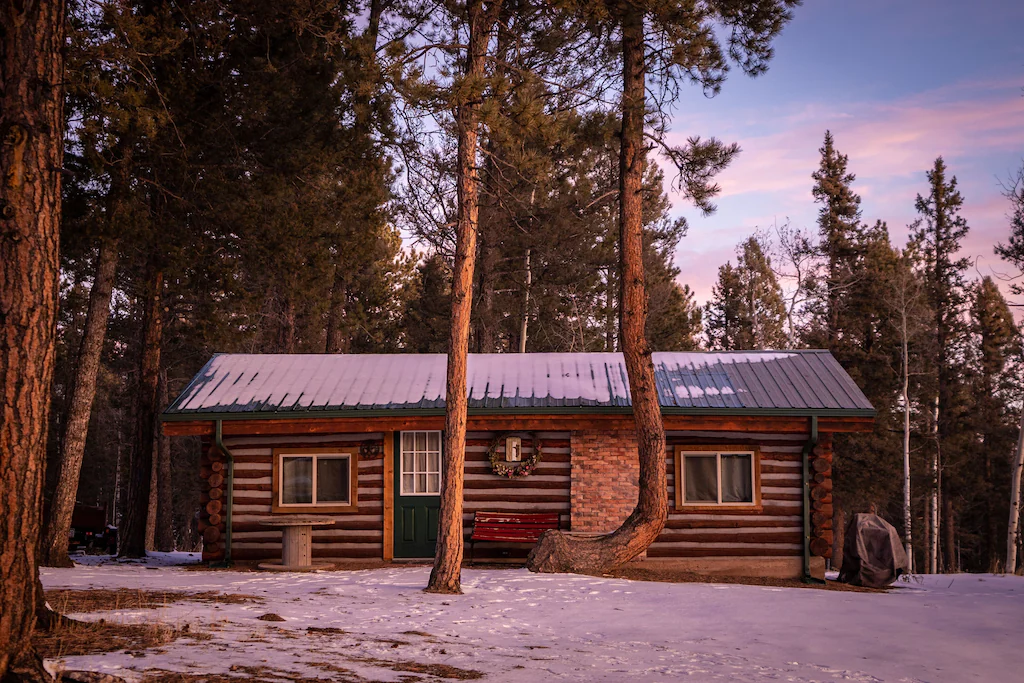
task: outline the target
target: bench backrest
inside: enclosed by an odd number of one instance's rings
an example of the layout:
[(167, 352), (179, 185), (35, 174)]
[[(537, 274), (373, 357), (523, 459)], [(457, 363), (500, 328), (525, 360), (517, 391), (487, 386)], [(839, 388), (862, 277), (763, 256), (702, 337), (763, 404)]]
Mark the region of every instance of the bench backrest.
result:
[(544, 529), (558, 529), (560, 524), (560, 513), (517, 513), (483, 512), (475, 512), (474, 525)]

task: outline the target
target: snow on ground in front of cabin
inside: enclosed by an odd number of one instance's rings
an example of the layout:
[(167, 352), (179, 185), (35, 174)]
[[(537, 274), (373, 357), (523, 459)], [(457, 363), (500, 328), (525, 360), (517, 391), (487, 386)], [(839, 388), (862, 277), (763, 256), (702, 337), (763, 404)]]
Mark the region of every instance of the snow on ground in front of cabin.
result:
[[(884, 594), (722, 584), (667, 584), (570, 575), (536, 575), (522, 569), (463, 571), (464, 596), (442, 596), (422, 593), (430, 568), (420, 566), (308, 573), (206, 571), (166, 566), (187, 556), (176, 554), (145, 563), (125, 564), (89, 559), (91, 566), (41, 570), (45, 588), (124, 588), (148, 590), (218, 591), (259, 596), (263, 604), (175, 603), (162, 608), (86, 614), (82, 618), (161, 623), (209, 632), (212, 638), (203, 642), (185, 638), (143, 656), (121, 652), (69, 658), (67, 668), (85, 668), (130, 677), (147, 669), (238, 674), (242, 666), (266, 666), (290, 675), (333, 678), (315, 664), (326, 661), (370, 680), (399, 681), (411, 673), (389, 669), (383, 661), (441, 664), (483, 672), (490, 681), (848, 681), (1016, 681), (1024, 670), (1024, 578), (986, 575), (923, 576)], [(307, 627), (343, 629), (344, 634), (307, 634)], [(283, 622), (263, 622), (256, 618), (269, 612), (285, 618)], [(419, 673), (423, 681), (443, 680)]]

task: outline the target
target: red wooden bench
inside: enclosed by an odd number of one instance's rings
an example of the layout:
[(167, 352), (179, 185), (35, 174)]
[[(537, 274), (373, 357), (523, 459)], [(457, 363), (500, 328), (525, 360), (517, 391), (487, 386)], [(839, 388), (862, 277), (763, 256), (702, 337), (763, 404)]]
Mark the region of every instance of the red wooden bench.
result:
[(472, 534), (470, 538), (470, 560), (473, 561), (475, 541), (481, 541), (524, 543), (536, 543), (545, 531), (560, 528), (560, 513), (517, 513), (483, 512), (474, 512), (474, 521)]

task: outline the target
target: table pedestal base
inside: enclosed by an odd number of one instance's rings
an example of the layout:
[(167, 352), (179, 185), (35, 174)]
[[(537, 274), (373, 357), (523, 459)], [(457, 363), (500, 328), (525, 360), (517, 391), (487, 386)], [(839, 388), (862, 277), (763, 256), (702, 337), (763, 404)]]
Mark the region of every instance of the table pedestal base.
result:
[(267, 562), (257, 564), (259, 569), (271, 571), (286, 572), (307, 572), (321, 570), (332, 569), (335, 564), (327, 562), (320, 562), (303, 566), (287, 566), (279, 562)]

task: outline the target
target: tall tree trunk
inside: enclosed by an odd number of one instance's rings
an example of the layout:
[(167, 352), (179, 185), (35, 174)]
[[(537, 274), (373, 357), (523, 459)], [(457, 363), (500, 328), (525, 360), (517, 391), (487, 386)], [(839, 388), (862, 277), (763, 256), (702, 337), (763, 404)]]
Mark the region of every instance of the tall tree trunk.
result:
[(605, 319), (604, 323), (605, 351), (610, 352), (615, 351), (616, 331), (614, 288), (613, 276), (611, 267), (609, 267), (606, 274), (605, 291)]
[(157, 446), (155, 435), (153, 444), (154, 452), (151, 462), (149, 497), (147, 507), (146, 530), (145, 539), (145, 548), (147, 552), (155, 550), (155, 543), (157, 519), (158, 497), (158, 475), (156, 451)]
[(64, 1), (58, 0), (0, 3), (0, 162), (0, 371), (0, 501), (4, 501), (0, 524), (0, 679), (44, 680), (46, 673), (30, 642), (42, 593), (37, 568), (51, 388), (54, 367), (61, 205), (60, 176), (63, 160)]
[(119, 538), (118, 557), (144, 557), (146, 548), (146, 532), (152, 475), (160, 361), (162, 341), (162, 304), (163, 272), (154, 264), (150, 264), (144, 296), (143, 333), (139, 370), (139, 386), (136, 404), (136, 425), (133, 452), (129, 470), (127, 497)]
[(467, 404), (467, 365), (478, 220), (479, 179), (477, 161), (479, 115), (485, 71), (488, 38), (501, 2), (496, 0), (486, 12), (482, 0), (469, 0), (466, 10), (469, 34), (465, 78), (469, 94), (459, 103), (456, 115), (458, 134), (457, 182), (458, 192), (458, 213), (455, 262), (453, 275), (447, 368), (445, 428), (438, 532), (434, 565), (425, 591), (437, 593), (461, 593), (461, 567), (464, 549), (462, 518)]
[[(171, 475), (171, 448), (170, 439), (157, 424), (156, 429), (156, 437), (157, 505), (155, 542), (155, 549), (164, 552), (174, 551), (173, 502)], [(159, 375), (158, 394), (158, 412), (162, 412), (169, 404), (169, 397), (167, 383), (167, 372), (165, 368)]]
[(1020, 523), (1021, 489), (1022, 473), (1024, 473), (1024, 411), (1021, 412), (1020, 431), (1015, 456), (1011, 473), (1011, 489), (1010, 508), (1008, 524), (1007, 542), (1005, 571), (1012, 574), (1016, 573), (1019, 523)]
[(930, 573), (939, 573), (939, 540), (940, 528), (939, 505), (939, 495), (941, 478), (940, 463), (940, 447), (938, 425), (939, 399), (936, 394), (933, 415), (933, 424), (934, 450), (932, 456), (932, 488), (929, 503), (929, 513), (931, 533), (929, 551)]
[(910, 434), (911, 430), (909, 386), (909, 353), (907, 313), (905, 307), (901, 314), (902, 359), (903, 371), (901, 392), (903, 403), (903, 465), (904, 493), (903, 507), (904, 539), (905, 551), (908, 557), (910, 574), (914, 572), (914, 561), (912, 541), (911, 481), (910, 460)]
[(494, 353), (498, 351), (497, 346), (495, 311), (495, 291), (497, 283), (497, 275), (496, 271), (498, 252), (495, 242), (497, 238), (493, 227), (488, 227), (488, 223), (493, 223), (485, 219), (480, 227), (480, 255), (479, 264), (480, 268), (479, 285), (480, 300), (478, 307), (478, 330), (477, 339), (479, 353)]
[(291, 295), (286, 294), (283, 302), (280, 316), (278, 321), (277, 340), (277, 348), (279, 353), (284, 353), (289, 354), (294, 352), (296, 327), (296, 314), (295, 305)]
[(519, 344), (519, 353), (526, 353), (528, 331), (530, 294), (532, 283), (531, 254), (531, 250), (527, 248), (525, 256), (525, 280), (523, 306)]
[(942, 510), (943, 508), (943, 559), (946, 573), (955, 573), (959, 571), (959, 564), (957, 554), (955, 529), (954, 520), (954, 511), (953, 498), (948, 491), (943, 491)]
[(48, 524), (42, 544), (40, 565), (53, 567), (69, 567), (74, 566), (68, 555), (68, 541), (96, 387), (97, 376), (109, 318), (112, 291), (115, 280), (119, 253), (118, 240), (106, 239), (101, 242), (98, 253), (95, 278), (90, 294), (88, 311), (75, 367), (75, 374), (58, 464), (59, 469), (50, 509)]
[(620, 332), (636, 428), (639, 459), (639, 494), (636, 508), (616, 531), (600, 537), (573, 537), (557, 531), (547, 531), (528, 557), (528, 566), (533, 572), (600, 572), (627, 562), (644, 552), (663, 529), (668, 514), (668, 498), (665, 453), (665, 438), (650, 349), (645, 337), (647, 300), (642, 252), (642, 188), (645, 159), (644, 139), (645, 83), (644, 26), (642, 11), (628, 4), (623, 6), (621, 19), (623, 64), (622, 119), (620, 158)]
[[(339, 262), (335, 266), (334, 279), (332, 289), (326, 338), (326, 353), (333, 354), (346, 352), (348, 348), (348, 338), (343, 323), (345, 316), (345, 306), (347, 295), (346, 268)], [(341, 250), (339, 249), (339, 261)]]

